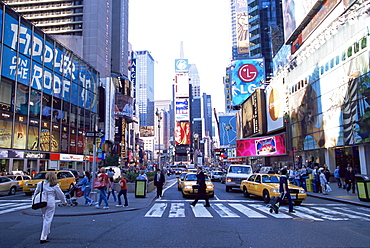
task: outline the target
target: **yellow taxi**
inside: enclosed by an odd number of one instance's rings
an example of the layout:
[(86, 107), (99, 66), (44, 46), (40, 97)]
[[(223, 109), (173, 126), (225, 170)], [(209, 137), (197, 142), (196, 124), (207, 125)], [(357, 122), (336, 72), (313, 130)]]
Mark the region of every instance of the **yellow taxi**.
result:
[[(196, 173), (187, 173), (184, 178), (182, 182), (182, 194), (184, 198), (188, 196), (195, 196), (197, 193), (198, 189), (193, 189), (193, 185), (195, 185), (197, 184), (197, 180)], [(214, 197), (214, 186), (209, 177), (205, 175), (206, 187), (206, 193), (210, 198)]]
[(177, 179), (178, 191), (181, 191), (183, 186), (183, 182), (185, 175), (189, 172), (184, 172), (179, 175), (181, 176), (177, 176)]
[[(68, 191), (69, 190), (76, 184), (76, 180), (72, 172), (67, 170), (63, 170), (59, 171), (52, 171), (56, 173), (58, 181), (59, 181), (60, 188), (64, 191)], [(23, 187), (23, 192), (27, 195), (32, 195), (36, 188), (38, 182), (45, 180), (46, 173), (50, 171), (42, 171), (35, 175), (33, 179), (25, 183)]]
[[(263, 197), (264, 202), (267, 203), (269, 202), (271, 197), (279, 197), (280, 195), (279, 191), (280, 183), (279, 179), (280, 175), (274, 174), (268, 174), (256, 173), (251, 175), (248, 179), (242, 181), (240, 188), (242, 190), (245, 197), (249, 197), (251, 194), (254, 195)], [(293, 185), (288, 182), (291, 198), (295, 205), (299, 205), (305, 200), (307, 196), (305, 190), (301, 187)]]
[(26, 175), (8, 175), (5, 177), (8, 177), (18, 182), (20, 190), (21, 189), (23, 189), (23, 185), (27, 182), (32, 179), (30, 176)]

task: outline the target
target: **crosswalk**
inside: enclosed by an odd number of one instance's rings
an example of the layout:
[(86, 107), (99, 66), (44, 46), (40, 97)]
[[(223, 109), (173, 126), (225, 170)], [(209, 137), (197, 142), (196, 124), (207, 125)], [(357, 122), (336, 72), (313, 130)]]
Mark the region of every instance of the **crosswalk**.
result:
[(263, 219), (271, 218), (280, 219), (300, 219), (312, 221), (347, 221), (353, 219), (364, 221), (370, 221), (370, 209), (359, 207), (354, 207), (350, 208), (345, 204), (306, 204), (303, 206), (294, 206), (295, 213), (290, 213), (286, 205), (281, 206), (278, 214), (270, 213), (269, 208), (259, 202), (245, 201), (217, 201), (211, 202), (211, 207), (208, 208), (204, 207), (204, 202), (200, 202), (194, 207), (190, 206), (190, 201), (158, 201), (158, 199), (144, 216), (148, 218), (184, 218), (188, 217), (205, 218), (213, 218), (217, 216), (224, 218), (240, 218)]
[(3, 214), (5, 214), (11, 212), (27, 209), (31, 207), (31, 200), (0, 200), (0, 215)]

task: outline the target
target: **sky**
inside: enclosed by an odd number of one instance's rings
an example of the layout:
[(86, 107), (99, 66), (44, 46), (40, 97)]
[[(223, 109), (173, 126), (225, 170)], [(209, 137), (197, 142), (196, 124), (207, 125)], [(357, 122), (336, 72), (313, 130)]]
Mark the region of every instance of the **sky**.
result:
[(229, 65), (231, 58), (232, 43), (231, 38), (231, 25), (230, 0), (134, 0), (129, 1), (129, 41), (134, 51), (145, 50), (150, 52), (155, 61), (155, 100), (171, 100), (171, 88), (175, 74), (175, 59), (180, 59), (180, 43), (183, 42), (184, 58), (189, 60), (189, 64), (196, 64), (200, 78), (201, 94), (205, 93), (212, 96), (212, 106), (218, 112), (224, 112), (225, 108), (223, 78), (225, 75), (225, 69)]

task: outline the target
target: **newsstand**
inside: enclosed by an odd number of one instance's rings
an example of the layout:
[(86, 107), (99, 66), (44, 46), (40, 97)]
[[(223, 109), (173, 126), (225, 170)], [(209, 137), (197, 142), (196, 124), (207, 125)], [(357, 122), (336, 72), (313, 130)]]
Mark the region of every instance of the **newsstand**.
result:
[(146, 197), (147, 185), (147, 180), (136, 180), (135, 185), (135, 198), (144, 198)]
[(366, 175), (355, 175), (356, 185), (357, 189), (358, 197), (360, 201), (370, 201), (370, 177)]

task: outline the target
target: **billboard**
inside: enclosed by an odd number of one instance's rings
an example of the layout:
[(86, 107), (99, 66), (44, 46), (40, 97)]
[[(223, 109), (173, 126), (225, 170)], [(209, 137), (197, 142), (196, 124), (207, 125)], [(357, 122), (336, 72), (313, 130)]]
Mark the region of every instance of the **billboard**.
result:
[(120, 117), (133, 118), (133, 98), (127, 95), (125, 95), (121, 93), (115, 93), (115, 100), (114, 113), (115, 117)]
[(175, 139), (176, 145), (190, 145), (191, 141), (190, 132), (190, 123), (188, 122), (176, 122), (175, 133)]
[(175, 115), (176, 121), (189, 121), (189, 99), (187, 98), (176, 98)]
[(189, 69), (188, 59), (176, 59), (175, 62), (175, 71), (178, 72), (187, 72)]
[(232, 92), (232, 105), (238, 105), (243, 103), (254, 91), (258, 87), (264, 83), (265, 79), (264, 58), (259, 58), (257, 59), (252, 59), (238, 60), (233, 62), (231, 68)]
[(288, 112), (285, 108), (286, 102), (286, 91), (283, 82), (283, 78), (281, 75), (277, 75), (265, 89), (266, 103), (266, 113), (267, 129), (267, 133), (284, 127), (284, 123), (283, 120), (284, 116), (284, 112)]
[(235, 5), (237, 30), (236, 29), (237, 35), (237, 44), (238, 54), (249, 54), (249, 44), (248, 21), (247, 0), (237, 0), (239, 1), (235, 1)]
[(140, 126), (140, 137), (153, 137), (154, 135), (154, 127), (152, 126)]
[(242, 138), (246, 138), (252, 135), (260, 134), (264, 133), (265, 128), (265, 124), (263, 123), (265, 110), (264, 105), (265, 105), (264, 94), (263, 90), (259, 89), (255, 89), (257, 90), (242, 104)]
[(285, 138), (285, 134), (279, 134), (281, 135), (270, 136), (255, 138), (238, 140), (236, 141), (237, 145), (236, 154), (237, 157), (258, 156), (269, 156), (284, 155), (288, 152), (286, 151)]
[(233, 116), (219, 116), (219, 120), (220, 140), (220, 147), (225, 146), (236, 145), (237, 134), (236, 127), (236, 115), (231, 115)]
[(180, 73), (182, 74), (177, 74), (175, 77), (175, 96), (178, 97), (189, 97), (189, 77), (188, 73)]

